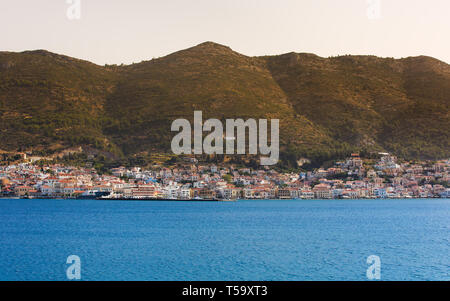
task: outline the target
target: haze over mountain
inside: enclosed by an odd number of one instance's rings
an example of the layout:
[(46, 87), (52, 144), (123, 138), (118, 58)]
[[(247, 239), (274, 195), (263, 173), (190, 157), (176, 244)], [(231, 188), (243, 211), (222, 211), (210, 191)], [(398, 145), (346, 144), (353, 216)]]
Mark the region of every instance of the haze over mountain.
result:
[(290, 53), (278, 56), (248, 57), (219, 44), (208, 42), (160, 58), (124, 66), (99, 66), (92, 63), (41, 50), (16, 53), (0, 51), (0, 149), (9, 151), (32, 150), (47, 153), (75, 146), (86, 146), (106, 151), (117, 156), (130, 155), (147, 151), (169, 152), (171, 139), (175, 133), (170, 131), (170, 124), (177, 118), (193, 119), (193, 110), (203, 110), (203, 118), (276, 118), (280, 119), (281, 150), (298, 158), (302, 156), (324, 159), (338, 157), (347, 152), (360, 150), (392, 152), (404, 158), (420, 158), (433, 159), (450, 157), (449, 139), (450, 65), (426, 56), (397, 59), (369, 56), (345, 56), (326, 58), (306, 53)]

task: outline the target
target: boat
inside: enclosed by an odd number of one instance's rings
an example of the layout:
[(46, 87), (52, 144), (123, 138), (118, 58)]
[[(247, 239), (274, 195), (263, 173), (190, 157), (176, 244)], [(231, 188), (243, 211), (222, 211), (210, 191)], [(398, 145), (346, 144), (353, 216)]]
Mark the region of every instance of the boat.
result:
[(94, 190), (89, 190), (82, 193), (82, 194), (76, 197), (76, 199), (96, 199), (101, 198), (101, 197), (110, 195), (110, 193), (109, 192), (105, 192)]
[(165, 198), (161, 198), (141, 197), (114, 197), (114, 198), (106, 196), (101, 196), (103, 197), (98, 197), (95, 199), (100, 200), (121, 201), (170, 201), (174, 202), (191, 201), (214, 202), (212, 201), (221, 201), (223, 200), (213, 198), (209, 199), (185, 199)]

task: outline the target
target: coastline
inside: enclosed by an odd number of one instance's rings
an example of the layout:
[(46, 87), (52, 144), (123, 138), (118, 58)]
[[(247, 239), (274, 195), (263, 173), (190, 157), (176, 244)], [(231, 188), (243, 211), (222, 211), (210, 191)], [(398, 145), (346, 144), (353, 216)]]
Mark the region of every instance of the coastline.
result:
[(33, 197), (29, 198), (17, 197), (0, 197), (0, 200), (62, 200), (60, 201), (69, 200), (89, 200), (96, 201), (94, 200), (109, 201), (132, 201), (155, 202), (161, 201), (164, 202), (227, 202), (250, 201), (327, 201), (350, 200), (423, 200), (438, 199), (449, 200), (449, 198), (443, 197), (406, 197), (384, 198), (329, 198), (325, 199), (313, 198), (285, 198), (281, 199), (273, 198), (249, 198), (227, 199), (180, 199), (158, 198), (89, 198), (73, 198), (51, 197)]

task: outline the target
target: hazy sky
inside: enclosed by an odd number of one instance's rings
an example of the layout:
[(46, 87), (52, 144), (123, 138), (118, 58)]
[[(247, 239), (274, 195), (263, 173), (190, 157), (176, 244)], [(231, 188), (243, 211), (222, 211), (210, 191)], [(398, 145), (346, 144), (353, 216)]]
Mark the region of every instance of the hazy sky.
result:
[(380, 0), (381, 10), (376, 9), (378, 0), (141, 0), (81, 0), (80, 19), (69, 20), (67, 9), (71, 18), (77, 17), (76, 0), (0, 0), (0, 50), (15, 51), (42, 49), (92, 61), (99, 64), (112, 63), (130, 63), (162, 56), (207, 41), (212, 41), (229, 46), (234, 50), (249, 56), (294, 52), (311, 52), (324, 57), (347, 54), (372, 54), (385, 57), (403, 57), (419, 55), (430, 55), (450, 64), (450, 0)]

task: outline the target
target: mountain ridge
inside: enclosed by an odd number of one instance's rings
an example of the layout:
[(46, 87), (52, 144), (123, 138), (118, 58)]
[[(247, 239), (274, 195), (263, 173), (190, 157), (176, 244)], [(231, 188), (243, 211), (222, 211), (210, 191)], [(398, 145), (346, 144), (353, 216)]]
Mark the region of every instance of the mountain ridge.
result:
[(19, 52), (0, 52), (0, 148), (13, 151), (32, 149), (46, 153), (74, 146), (87, 146), (97, 148), (120, 157), (143, 152), (169, 151), (171, 138), (170, 125), (175, 118), (192, 119), (194, 110), (202, 110), (205, 118), (280, 118), (281, 151), (296, 157), (319, 157), (324, 161), (355, 150), (388, 151), (407, 158), (442, 158), (450, 156), (448, 141), (450, 90), (450, 65), (431, 57), (421, 56), (398, 59), (369, 56), (343, 56), (324, 58), (313, 54), (292, 52), (280, 55), (249, 57), (234, 51), (230, 47), (211, 42), (206, 42), (159, 58), (128, 65), (100, 65), (43, 50)]

